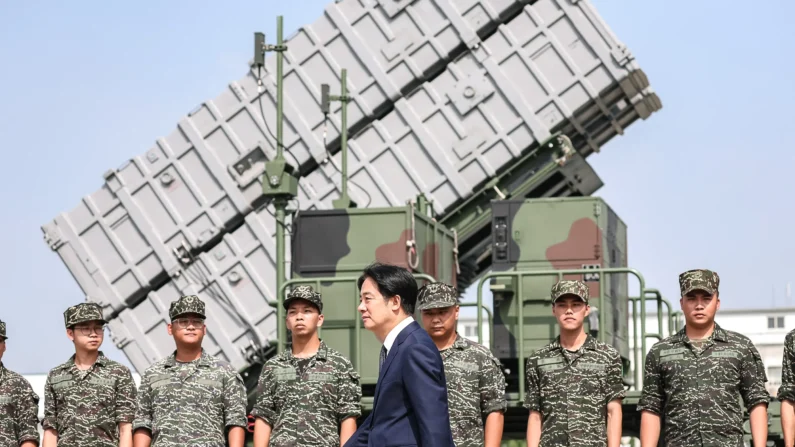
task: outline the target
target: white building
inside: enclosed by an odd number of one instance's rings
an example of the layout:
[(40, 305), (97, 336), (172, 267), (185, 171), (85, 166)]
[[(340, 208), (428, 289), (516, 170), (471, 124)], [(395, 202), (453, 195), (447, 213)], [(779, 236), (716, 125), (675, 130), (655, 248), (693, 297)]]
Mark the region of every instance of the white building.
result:
[[(765, 366), (768, 380), (767, 385), (768, 390), (772, 395), (776, 394), (781, 382), (782, 361), (784, 340), (787, 332), (795, 327), (795, 308), (770, 308), (766, 309), (725, 309), (719, 310), (716, 316), (716, 321), (722, 328), (737, 332), (746, 336), (752, 341), (758, 350)], [(646, 319), (646, 333), (657, 332), (658, 322), (656, 313), (647, 312)], [(669, 335), (667, 324), (667, 314), (664, 313), (663, 337)], [(647, 352), (657, 340), (649, 336), (646, 343)], [(633, 349), (633, 327), (631, 323), (629, 328), (630, 340), (630, 349)], [(640, 365), (641, 371), (644, 366)]]

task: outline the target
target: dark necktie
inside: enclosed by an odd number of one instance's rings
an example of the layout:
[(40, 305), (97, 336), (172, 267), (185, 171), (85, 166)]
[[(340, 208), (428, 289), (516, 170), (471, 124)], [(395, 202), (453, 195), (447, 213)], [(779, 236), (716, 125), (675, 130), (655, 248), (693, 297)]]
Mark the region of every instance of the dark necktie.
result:
[(380, 372), (382, 367), (386, 359), (387, 355), (387, 350), (385, 346), (382, 346), (380, 353), (379, 364), (379, 374)]

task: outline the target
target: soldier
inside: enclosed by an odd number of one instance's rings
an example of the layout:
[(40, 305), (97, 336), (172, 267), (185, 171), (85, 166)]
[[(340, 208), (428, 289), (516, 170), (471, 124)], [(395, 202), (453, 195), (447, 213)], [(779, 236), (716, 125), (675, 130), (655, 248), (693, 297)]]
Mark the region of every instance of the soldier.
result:
[(130, 447), (132, 443), (131, 425), (135, 412), (136, 387), (129, 368), (106, 357), (100, 349), (104, 338), (105, 320), (99, 304), (86, 302), (68, 308), (63, 312), (67, 336), (74, 343), (75, 353), (68, 361), (50, 370), (44, 388), (43, 447), (68, 446), (114, 446)]
[(657, 446), (661, 428), (660, 417), (665, 419), (665, 444), (680, 446), (743, 446), (743, 412), (740, 403), (740, 396), (749, 412), (752, 435), (756, 447), (765, 446), (767, 439), (767, 407), (769, 395), (765, 387), (766, 378), (764, 365), (757, 350), (748, 338), (738, 333), (723, 329), (715, 323), (715, 315), (719, 307), (719, 275), (709, 270), (699, 269), (681, 273), (679, 279), (681, 296), (680, 303), (686, 322), (685, 328), (653, 345), (646, 358), (642, 396), (637, 408), (641, 413), (641, 447)]
[(362, 395), (358, 373), (353, 368), (351, 362), (337, 351), (327, 346), (318, 336), (318, 329), (324, 321), (322, 296), (307, 285), (301, 285), (292, 290), (283, 304), (287, 312), (286, 326), (292, 333), (292, 344), (283, 352), (267, 361), (259, 377), (257, 401), (251, 413), (255, 418), (254, 447), (288, 447), (321, 446), (336, 447), (344, 444), (356, 430), (356, 418), (361, 415), (360, 400)]
[(558, 322), (560, 334), (554, 341), (535, 352), (526, 362), (526, 393), (523, 406), (529, 410), (527, 434), (528, 447), (547, 446), (619, 446), (622, 427), (622, 414), (621, 401), (626, 395), (623, 385), (620, 355), (615, 348), (597, 340), (583, 330), (585, 317), (590, 313), (588, 288), (582, 281), (562, 280), (551, 288), (552, 312)]
[(206, 353), (202, 346), (202, 341), (206, 333), (205, 303), (196, 296), (183, 296), (170, 304), (169, 315), (171, 322), (167, 327), (168, 334), (174, 337), (176, 348), (174, 353), (151, 366), (145, 371), (140, 384), (137, 410), (133, 426), (135, 447), (150, 447), (220, 446), (244, 447), (246, 416), (246, 399), (244, 383), (240, 375), (228, 364)]
[(6, 348), (6, 324), (0, 320), (0, 447), (35, 447), (39, 445), (38, 418), (38, 409), (39, 397), (33, 390), (29, 382), (21, 375), (5, 368), (2, 362), (2, 358)]
[[(433, 283), (422, 287), (418, 293), (418, 308), (421, 312), (423, 327), (429, 334), (438, 348), (442, 357), (447, 384), (451, 428), (455, 447), (500, 447), (504, 420), (504, 413), (507, 408), (507, 402), (505, 397), (506, 381), (500, 368), (500, 364), (488, 348), (460, 336), (456, 330), (459, 313), (458, 295), (455, 287), (442, 283)], [(484, 431), (483, 417), (486, 418)]]
[(784, 349), (782, 361), (782, 377), (780, 386), (778, 390), (777, 397), (781, 403), (780, 410), (781, 422), (781, 426), (784, 438), (784, 443), (786, 447), (791, 447), (795, 446), (795, 328), (786, 335), (784, 345)]

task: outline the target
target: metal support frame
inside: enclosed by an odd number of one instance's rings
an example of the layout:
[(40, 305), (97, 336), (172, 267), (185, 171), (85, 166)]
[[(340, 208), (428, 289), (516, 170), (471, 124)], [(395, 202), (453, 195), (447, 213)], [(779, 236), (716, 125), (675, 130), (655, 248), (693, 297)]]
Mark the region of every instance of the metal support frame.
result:
[[(515, 294), (517, 298), (518, 308), (517, 324), (518, 328), (518, 367), (519, 401), (524, 400), (525, 388), (525, 363), (526, 359), (524, 350), (524, 316), (523, 281), (524, 277), (557, 276), (560, 281), (564, 275), (601, 274), (613, 274), (620, 273), (631, 274), (638, 278), (641, 292), (641, 333), (645, 333), (645, 302), (646, 298), (643, 292), (647, 290), (645, 286), (645, 280), (640, 272), (632, 268), (601, 268), (599, 269), (543, 270), (531, 271), (493, 272), (484, 275), (477, 284), (477, 305), (481, 307), (483, 300), (483, 286), (487, 280), (500, 277), (517, 279), (517, 286)], [(599, 309), (604, 309), (605, 297), (605, 281), (599, 280), (599, 294), (598, 303)], [(599, 318), (599, 338), (603, 337), (605, 332), (605, 318)], [(478, 328), (479, 336), (482, 340), (482, 314), (478, 313)], [(643, 353), (646, 351), (646, 342), (644, 336), (641, 341)]]
[(341, 95), (333, 95), (329, 94), (329, 88), (328, 84), (321, 84), (321, 108), (325, 116), (329, 113), (329, 102), (334, 101), (341, 102), (341, 156), (342, 160), (341, 175), (341, 197), (332, 201), (334, 209), (346, 209), (351, 207), (352, 202), (348, 194), (348, 170), (347, 123), (347, 106), (352, 98), (348, 95), (347, 86), (347, 70), (343, 68), (341, 71)]
[[(276, 52), (276, 154), (276, 158), (265, 163), (265, 171), (262, 183), (264, 196), (270, 197), (275, 208), (276, 232), (276, 282), (277, 291), (286, 280), (285, 263), (286, 239), (285, 241), (286, 211), (288, 202), (297, 196), (298, 179), (293, 173), (294, 168), (287, 163), (283, 153), (284, 149), (283, 138), (283, 64), (284, 52), (288, 50), (283, 39), (283, 16), (277, 16), (277, 41), (276, 45), (265, 44), (265, 36), (261, 33), (255, 33), (255, 64), (261, 68), (264, 64), (264, 55), (260, 53), (271, 52)], [(277, 310), (278, 319), (282, 320), (284, 316), (283, 309), (278, 305)], [(280, 340), (285, 329), (284, 324), (278, 325)]]

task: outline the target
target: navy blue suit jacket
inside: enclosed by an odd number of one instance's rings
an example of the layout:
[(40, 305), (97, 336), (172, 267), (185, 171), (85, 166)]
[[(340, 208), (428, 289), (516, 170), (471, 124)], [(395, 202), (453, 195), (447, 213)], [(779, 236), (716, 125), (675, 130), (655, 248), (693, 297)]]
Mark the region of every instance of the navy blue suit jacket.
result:
[(346, 443), (345, 447), (400, 447), (404, 446), (431, 447), (454, 447), (449, 416), (446, 379), (441, 355), (429, 335), (414, 321), (399, 333), (381, 369), (375, 391), (373, 411)]

